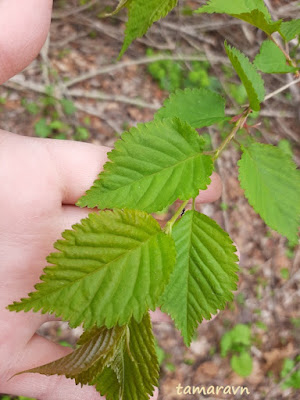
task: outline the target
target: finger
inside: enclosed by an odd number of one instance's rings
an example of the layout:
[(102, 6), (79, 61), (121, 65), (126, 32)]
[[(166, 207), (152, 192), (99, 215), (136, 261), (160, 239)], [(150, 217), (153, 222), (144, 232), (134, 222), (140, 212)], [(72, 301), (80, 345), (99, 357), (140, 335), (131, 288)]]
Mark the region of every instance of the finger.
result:
[[(46, 376), (33, 373), (29, 373), (16, 376), (10, 379), (16, 373), (42, 365), (46, 364), (65, 356), (72, 350), (53, 343), (35, 334), (13, 367), (8, 369), (0, 383), (0, 392), (8, 393), (21, 396), (34, 397), (43, 400), (64, 400), (68, 399), (77, 400), (106, 400), (92, 386), (82, 386), (76, 385), (74, 380), (68, 379), (63, 376)], [(152, 400), (156, 400), (158, 395), (158, 391), (156, 387)]]
[[(52, 140), (48, 142), (48, 148), (51, 153), (57, 167), (58, 173), (62, 180), (63, 194), (63, 204), (75, 204), (78, 199), (90, 188), (97, 177), (107, 159), (107, 152), (112, 149), (102, 146), (97, 146), (83, 143), (60, 141)], [(219, 175), (213, 172), (211, 179), (211, 183), (206, 191), (201, 191), (196, 200), (199, 203), (213, 202), (220, 197), (222, 190), (222, 184)]]
[(15, 395), (38, 398), (40, 400), (64, 400), (68, 399), (77, 400), (105, 400), (96, 391), (94, 387), (85, 386), (81, 388), (79, 385), (76, 385), (74, 380), (68, 379), (63, 376), (46, 376), (38, 374), (29, 373), (16, 376), (10, 379), (16, 373), (48, 363), (65, 356), (71, 352), (71, 350), (51, 342), (35, 334), (34, 336), (16, 360), (13, 366), (7, 370), (4, 377), (2, 377), (0, 384), (0, 392), (9, 393)]
[(52, 140), (48, 140), (42, 143), (47, 143), (49, 153), (50, 153), (56, 167), (58, 173), (58, 177), (61, 179), (62, 195), (62, 203), (66, 205), (74, 205), (79, 198), (85, 194), (86, 190), (90, 188), (97, 177), (107, 159), (107, 152), (112, 149), (104, 146), (98, 146), (90, 144), (71, 141)]
[[(0, 329), (0, 335), (2, 343), (13, 343), (15, 348), (6, 348), (8, 354), (16, 352), (24, 346), (24, 343), (28, 342), (36, 331), (46, 322), (56, 320), (60, 320), (53, 315), (30, 312), (23, 312), (17, 313), (8, 311), (5, 307), (13, 301), (5, 301), (4, 305), (0, 307), (1, 312)], [(13, 300), (18, 300), (18, 298), (14, 296)], [(26, 294), (24, 292), (24, 297)]]
[(219, 199), (222, 193), (222, 182), (220, 176), (215, 172), (213, 172), (210, 178), (211, 178), (211, 182), (207, 189), (203, 191), (201, 191), (196, 199), (196, 203), (208, 203), (213, 202)]
[[(195, 200), (196, 200), (196, 204), (208, 203), (213, 202), (219, 199), (222, 193), (222, 182), (220, 177), (217, 173), (213, 172), (211, 176), (210, 175), (211, 182), (207, 188), (206, 190), (201, 190)], [(178, 200), (177, 204), (181, 203)], [(192, 200), (190, 200), (190, 203), (192, 203)]]
[(1, 28), (0, 43), (0, 83), (2, 83), (25, 68), (38, 54), (46, 39), (49, 28), (51, 16), (52, 0), (26, 0), (26, 3), (16, 0), (2, 0), (0, 3), (0, 24)]

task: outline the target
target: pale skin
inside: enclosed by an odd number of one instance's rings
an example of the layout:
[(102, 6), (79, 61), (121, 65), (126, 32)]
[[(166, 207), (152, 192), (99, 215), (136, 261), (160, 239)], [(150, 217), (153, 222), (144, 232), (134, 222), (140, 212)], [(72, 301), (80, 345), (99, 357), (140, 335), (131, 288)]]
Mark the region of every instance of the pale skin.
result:
[[(45, 258), (53, 249), (53, 243), (60, 237), (61, 232), (87, 216), (91, 210), (77, 208), (74, 204), (92, 184), (105, 162), (108, 148), (81, 143), (31, 138), (0, 131), (0, 208), (1, 212), (0, 227), (0, 392), (36, 398), (40, 400), (99, 400), (100, 396), (93, 387), (75, 385), (74, 381), (63, 377), (53, 376), (49, 377), (37, 374), (24, 374), (11, 378), (15, 373), (47, 363), (68, 354), (71, 350), (53, 343), (39, 336), (35, 332), (44, 322), (55, 319), (51, 316), (33, 312), (23, 313), (9, 312), (5, 306), (23, 297), (32, 290), (46, 264)], [(52, 4), (52, 0), (26, 0), (26, 7), (23, 0), (0, 0), (0, 84), (23, 69), (36, 57), (46, 38), (49, 29)], [(212, 202), (220, 197), (222, 186), (219, 176), (213, 173), (211, 186), (196, 199), (198, 203)], [(158, 311), (152, 314), (153, 320), (161, 320), (165, 317)], [(156, 390), (153, 400), (157, 398)]]

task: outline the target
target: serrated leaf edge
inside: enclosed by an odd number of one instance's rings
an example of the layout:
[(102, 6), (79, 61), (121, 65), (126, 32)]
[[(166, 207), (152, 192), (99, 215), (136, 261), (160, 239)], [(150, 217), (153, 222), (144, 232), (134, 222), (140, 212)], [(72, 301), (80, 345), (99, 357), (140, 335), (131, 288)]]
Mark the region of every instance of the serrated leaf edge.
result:
[[(245, 196), (248, 202), (253, 209), (260, 217), (265, 223), (268, 226), (272, 229), (281, 234), (277, 229), (273, 227), (268, 218), (266, 219), (262, 217), (258, 211), (256, 211), (256, 207), (255, 207), (253, 202), (249, 198), (247, 194), (249, 190), (245, 188), (244, 185), (243, 181), (246, 181), (244, 174), (241, 170), (240, 168), (242, 163), (242, 157), (241, 158), (237, 163), (239, 169), (238, 178), (241, 187), (244, 191)], [(291, 166), (292, 166), (295, 171), (297, 170), (294, 163), (288, 155), (282, 151), (281, 150), (283, 157), (284, 155)], [(241, 148), (243, 152), (242, 156), (249, 147), (241, 146)], [(269, 146), (267, 147), (273, 148), (274, 146), (270, 144), (262, 144), (265, 146)], [(298, 238), (298, 228), (295, 233), (295, 237), (297, 236)], [(298, 220), (300, 219), (300, 213), (299, 211)], [(280, 150), (277, 146), (276, 149)], [(290, 237), (289, 240), (291, 240)]]
[[(48, 314), (53, 315), (57, 318), (61, 318), (65, 321), (69, 321), (70, 328), (75, 328), (81, 325), (85, 328), (85, 324), (84, 322), (77, 324), (72, 323), (71, 319), (72, 320), (76, 314), (75, 310), (68, 315), (67, 316), (64, 312), (62, 308), (60, 313), (60, 311), (53, 311), (50, 306), (36, 307), (29, 305), (29, 308), (27, 305), (28, 300), (34, 301), (38, 301), (41, 299), (32, 299), (32, 297), (39, 289), (40, 285), (46, 284), (46, 281), (44, 279), (49, 270), (53, 266), (46, 266), (43, 270), (44, 273), (39, 277), (41, 281), (34, 285), (35, 291), (30, 292), (27, 296), (22, 298), (18, 301), (15, 301), (11, 304), (6, 307), (9, 311), (22, 312), (20, 311), (27, 312), (31, 311), (36, 312), (40, 311), (43, 314), (50, 313)], [(145, 301), (145, 308), (154, 311), (159, 304), (159, 299), (157, 299), (156, 303), (151, 305), (150, 301)], [(101, 213), (105, 212), (106, 213), (114, 212), (127, 211), (144, 213), (143, 211), (126, 209), (121, 210), (119, 209), (109, 210), (101, 211)], [(157, 231), (157, 235), (164, 235), (170, 237), (162, 231), (158, 222), (153, 218), (153, 220), (159, 228), (159, 231)], [(174, 241), (170, 241), (170, 253), (176, 254)], [(72, 226), (72, 229), (76, 231), (77, 228), (80, 228), (82, 222), (88, 218), (84, 218), (80, 223), (77, 223)], [(139, 324), (142, 320), (143, 316), (138, 320), (133, 316), (134, 312), (132, 312), (128, 318), (126, 318), (130, 321), (133, 317)], [(103, 324), (98, 326), (98, 328), (105, 327), (108, 329), (112, 328), (112, 326), (106, 326), (106, 319)], [(115, 325), (123, 326), (129, 323), (125, 322), (119, 325), (119, 318)], [(54, 248), (58, 244), (63, 240), (61, 238), (54, 243)], [(67, 232), (72, 232), (72, 230), (68, 229), (61, 234), (64, 235), (69, 233)], [(15, 308), (21, 304), (25, 307), (19, 310)], [(48, 259), (52, 254), (52, 253), (46, 258)], [(94, 215), (92, 212), (89, 216)], [(150, 236), (152, 237), (147, 240), (149, 240), (154, 236)], [(175, 258), (174, 260), (174, 266), (175, 264)]]

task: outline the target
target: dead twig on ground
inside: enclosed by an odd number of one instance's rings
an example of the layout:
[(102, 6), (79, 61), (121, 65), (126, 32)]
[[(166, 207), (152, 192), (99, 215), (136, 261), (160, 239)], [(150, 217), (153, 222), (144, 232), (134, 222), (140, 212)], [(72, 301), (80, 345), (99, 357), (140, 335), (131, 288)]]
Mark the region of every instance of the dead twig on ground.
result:
[[(121, 62), (114, 64), (107, 65), (93, 71), (88, 72), (66, 82), (65, 85), (67, 88), (84, 81), (95, 77), (96, 76), (103, 74), (111, 73), (133, 66), (149, 64), (158, 61), (166, 60), (181, 61), (207, 61), (206, 56), (202, 55), (195, 56), (195, 55), (182, 54), (172, 55), (164, 54), (161, 54), (150, 57), (144, 57), (134, 60), (130, 60)], [(223, 63), (230, 64), (229, 60), (225, 57), (215, 55), (212, 60), (212, 62), (219, 63)]]
[(118, 102), (133, 105), (139, 107), (157, 110), (161, 107), (161, 103), (152, 104), (143, 100), (137, 99), (132, 99), (128, 97), (120, 95), (109, 95), (105, 93), (98, 91), (88, 91), (77, 89), (71, 90), (67, 92), (69, 96), (74, 97), (80, 97), (98, 100), (113, 102)]
[(86, 10), (96, 4), (98, 0), (91, 0), (90, 2), (74, 9), (74, 8), (71, 9), (66, 11), (60, 12), (56, 12), (54, 11), (52, 15), (52, 19), (63, 19), (73, 15), (81, 13), (81, 12)]

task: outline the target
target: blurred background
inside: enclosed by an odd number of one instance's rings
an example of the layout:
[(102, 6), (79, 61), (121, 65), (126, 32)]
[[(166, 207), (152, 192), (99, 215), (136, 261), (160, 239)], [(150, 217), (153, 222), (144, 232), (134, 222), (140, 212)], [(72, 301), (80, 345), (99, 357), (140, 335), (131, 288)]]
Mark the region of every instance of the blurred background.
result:
[[(206, 1), (180, 0), (175, 10), (165, 19), (155, 24), (147, 35), (134, 43), (118, 63), (117, 57), (121, 47), (126, 19), (126, 10), (111, 18), (103, 19), (103, 14), (114, 9), (118, 2), (110, 0), (55, 0), (50, 35), (38, 58), (24, 71), (0, 87), (0, 128), (23, 135), (90, 142), (99, 145), (111, 146), (123, 131), (140, 122), (149, 121), (167, 96), (178, 88), (203, 87), (220, 93), (227, 98), (226, 114), (237, 115), (247, 100), (246, 92), (226, 58), (223, 44), (225, 39), (253, 59), (265, 37), (261, 31), (241, 21), (221, 15), (191, 15), (193, 11)], [(240, 156), (238, 149), (234, 144), (225, 150), (216, 167), (223, 181), (223, 194), (219, 202), (201, 206), (201, 211), (213, 218), (229, 233), (240, 249), (239, 287), (234, 301), (211, 322), (200, 326), (189, 349), (185, 347), (178, 331), (169, 323), (156, 323), (154, 327), (157, 340), (157, 351), (161, 367), (160, 400), (172, 400), (186, 397), (177, 395), (176, 388), (179, 383), (183, 386), (243, 386), (249, 389), (248, 399), (300, 399), (300, 319), (299, 306), (300, 284), (300, 249), (291, 247), (285, 239), (267, 227), (247, 203), (238, 182), (236, 163)], [(261, 111), (252, 115), (249, 124), (254, 125), (250, 133), (259, 141), (278, 145), (300, 165), (300, 97), (299, 86), (292, 86), (264, 104)], [(65, 346), (75, 346), (80, 330), (70, 331), (66, 323), (55, 322), (44, 324), (39, 333)], [(299, 1), (265, 0), (274, 19), (300, 18)], [(198, 131), (207, 137), (207, 150), (215, 148), (232, 129), (232, 125), (228, 122)], [(291, 81), (294, 77), (287, 75), (264, 75), (268, 94)], [(215, 397), (208, 395), (200, 398), (241, 399), (246, 395), (219, 395)], [(296, 58), (299, 47), (299, 38), (291, 41), (289, 50)], [(173, 213), (171, 208), (156, 216), (163, 223)], [(240, 131), (238, 140), (245, 144), (249, 140), (245, 131)], [(13, 398), (0, 393), (0, 399), (7, 400)], [(191, 399), (199, 399), (200, 395), (185, 395)]]

